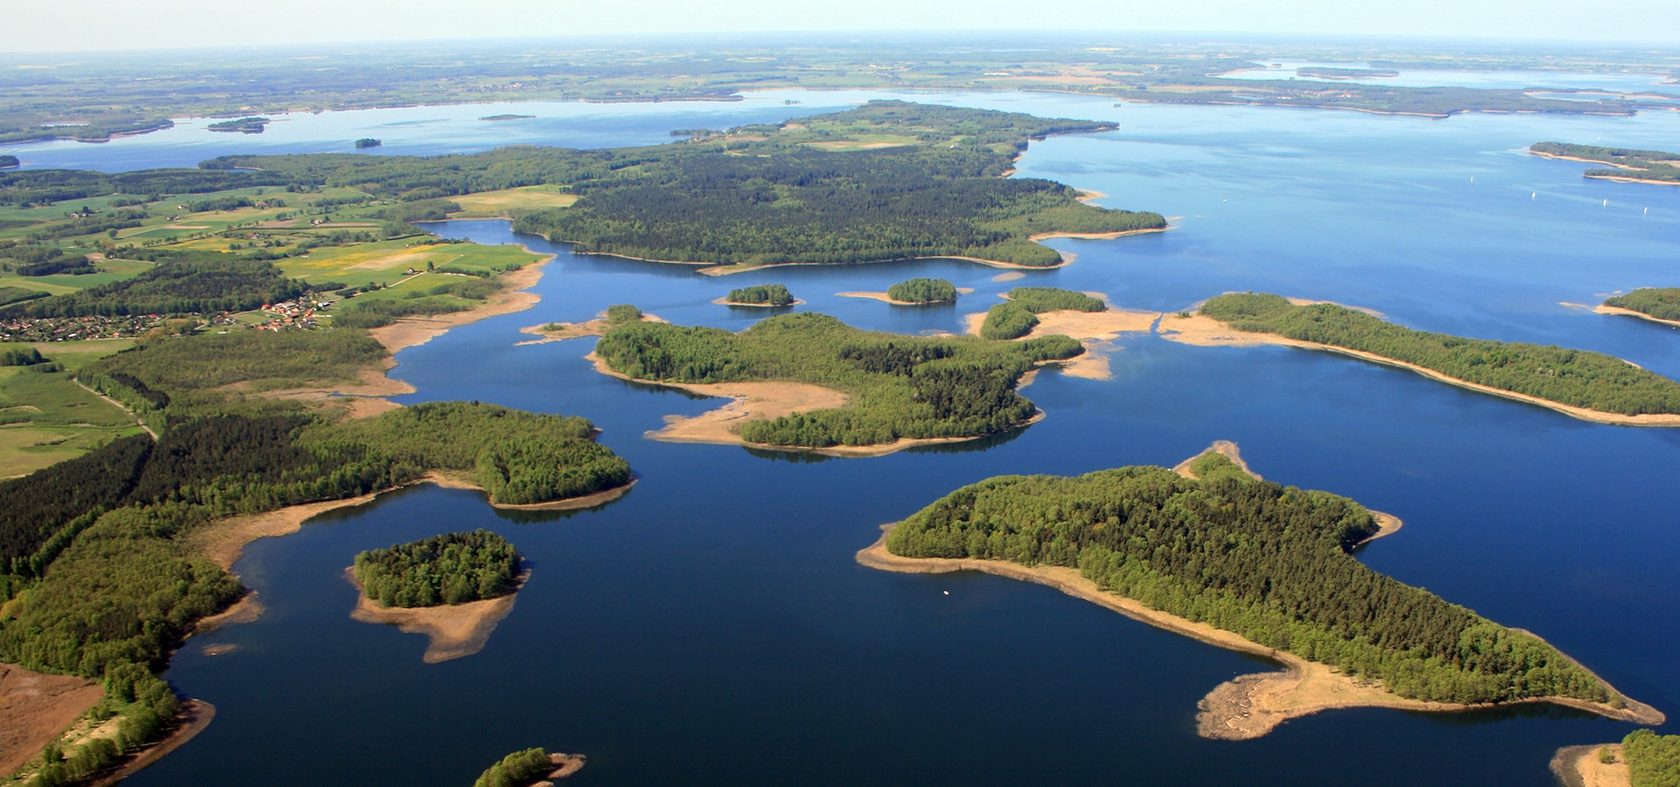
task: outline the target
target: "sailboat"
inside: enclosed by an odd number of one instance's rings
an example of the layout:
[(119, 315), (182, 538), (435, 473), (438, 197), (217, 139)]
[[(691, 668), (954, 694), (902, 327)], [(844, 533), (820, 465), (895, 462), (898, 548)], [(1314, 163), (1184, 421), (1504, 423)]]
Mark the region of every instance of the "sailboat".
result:
[(1605, 198), (1602, 203), (1602, 207), (1607, 207), (1608, 203), (1608, 199), (1606, 198)]

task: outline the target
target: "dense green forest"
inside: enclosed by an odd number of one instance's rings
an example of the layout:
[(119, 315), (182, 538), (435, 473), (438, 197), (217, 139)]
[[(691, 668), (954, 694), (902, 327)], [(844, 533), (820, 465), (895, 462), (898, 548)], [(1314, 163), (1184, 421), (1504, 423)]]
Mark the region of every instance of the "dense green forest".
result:
[(1680, 735), (1660, 735), (1648, 729), (1641, 729), (1631, 733), (1622, 740), (1623, 754), (1630, 771), (1632, 787), (1672, 787), (1680, 784)]
[(980, 337), (991, 340), (1006, 340), (1018, 338), (1031, 332), (1040, 323), (1037, 317), (1029, 308), (1013, 302), (1006, 302), (993, 307), (988, 311), (980, 329)]
[(795, 304), (795, 298), (785, 286), (780, 284), (770, 284), (768, 285), (756, 285), (731, 290), (724, 299), (727, 303), (772, 306), (780, 307)]
[(482, 773), (475, 781), (473, 787), (529, 787), (555, 769), (549, 755), (543, 748), (530, 748), (507, 755)]
[(468, 532), (449, 533), (387, 548), (362, 551), (354, 559), (354, 571), (365, 595), (385, 606), (407, 608), (457, 604), (505, 595), (515, 589), (519, 577), (521, 558), (511, 543), (491, 531), (480, 529)]
[(1058, 288), (1044, 287), (1017, 287), (1010, 290), (1007, 294), (1009, 301), (1020, 305), (1035, 314), (1053, 311), (1070, 310), (1086, 312), (1100, 312), (1108, 309), (1105, 300), (1087, 294)]
[(737, 334), (718, 329), (643, 322), (611, 326), (595, 350), (611, 369), (640, 380), (680, 383), (709, 383), (766, 380), (788, 380), (830, 386), (848, 394), (847, 406), (743, 424), (739, 434), (748, 442), (782, 446), (816, 447), (878, 445), (904, 438), (974, 437), (1005, 431), (1034, 416), (1035, 406), (1015, 391), (1016, 380), (1041, 361), (1069, 359), (1083, 351), (1077, 341), (1058, 335), (1021, 343), (1003, 343), (963, 337), (922, 338), (861, 331), (823, 314), (797, 313), (768, 318)]
[(28, 301), (0, 309), (0, 317), (60, 317), (98, 315), (173, 314), (243, 311), (297, 297), (306, 290), (303, 284), (286, 277), (269, 262), (236, 259), (230, 254), (195, 255), (196, 259), (161, 262), (135, 276), (72, 293)]
[(887, 291), (888, 298), (905, 303), (926, 304), (955, 302), (959, 297), (960, 293), (954, 284), (948, 280), (929, 278), (914, 278), (892, 284)]
[(1603, 303), (1607, 306), (1632, 310), (1659, 319), (1680, 321), (1680, 288), (1640, 288), (1623, 295), (1610, 297)]
[(207, 129), (213, 132), (239, 133), (254, 134), (263, 133), (271, 119), (255, 115), (239, 118), (209, 123)]
[[(1103, 588), (1167, 612), (1234, 632), (1258, 643), (1330, 665), (1349, 674), (1381, 680), (1389, 690), (1406, 697), (1462, 703), (1498, 702), (1549, 695), (1615, 703), (1605, 685), (1540, 639), (1493, 623), (1462, 607), (1372, 571), (1350, 554), (1352, 546), (1378, 531), (1372, 514), (1353, 501), (1329, 493), (1287, 487), (1226, 470), (1192, 481), (1164, 468), (1140, 466), (1101, 471), (1081, 476), (999, 476), (959, 489), (907, 518), (889, 532), (887, 549), (901, 556), (992, 559), (1024, 564), (1074, 567)], [(1232, 463), (1222, 456), (1201, 459), (1204, 470)]]
[(1463, 381), (1597, 411), (1629, 415), (1680, 412), (1680, 383), (1604, 354), (1541, 345), (1466, 338), (1409, 329), (1346, 307), (1323, 303), (1298, 306), (1277, 295), (1231, 293), (1212, 298), (1203, 305), (1200, 312), (1240, 330), (1266, 333), (1369, 353), (1426, 368)]
[(1613, 169), (1593, 169), (1583, 173), (1587, 177), (1610, 178), (1633, 178), (1666, 182), (1680, 182), (1680, 154), (1661, 151), (1584, 145), (1554, 142), (1542, 142), (1532, 145), (1530, 149), (1536, 153), (1598, 162), (1611, 165)]

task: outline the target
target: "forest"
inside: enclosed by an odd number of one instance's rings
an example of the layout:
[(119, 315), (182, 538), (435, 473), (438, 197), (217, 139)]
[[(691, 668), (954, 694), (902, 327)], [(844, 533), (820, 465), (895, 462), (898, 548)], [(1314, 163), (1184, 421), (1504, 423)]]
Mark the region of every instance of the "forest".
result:
[(1067, 310), (1090, 312), (1099, 312), (1107, 309), (1106, 301), (1086, 294), (1058, 288), (1042, 287), (1016, 287), (1006, 294), (1007, 301), (989, 309), (979, 331), (981, 338), (996, 340), (1009, 340), (1027, 335), (1039, 324), (1038, 313)]
[(283, 275), (272, 263), (238, 259), (226, 254), (196, 254), (184, 259), (162, 261), (133, 277), (91, 287), (80, 291), (25, 302), (0, 309), (0, 317), (67, 317), (97, 315), (177, 314), (243, 311), (295, 298), (306, 290), (306, 286)]
[(386, 548), (363, 551), (355, 557), (353, 568), (365, 596), (387, 607), (411, 608), (458, 604), (505, 595), (516, 588), (522, 559), (510, 542), (491, 531), (479, 529), (473, 531), (448, 533)]
[(849, 395), (846, 406), (743, 424), (740, 437), (752, 443), (813, 448), (886, 444), (902, 438), (976, 437), (1014, 429), (1034, 415), (1036, 407), (1014, 390), (1018, 379), (1039, 362), (1068, 359), (1084, 351), (1077, 341), (1059, 335), (1021, 343), (1003, 343), (965, 337), (925, 338), (861, 331), (827, 315), (795, 312), (766, 319), (738, 334), (712, 328), (641, 322), (613, 325), (598, 343), (595, 351), (613, 370), (639, 380), (678, 383), (707, 383), (770, 380), (796, 381), (832, 387)]
[(1466, 338), (1409, 329), (1352, 309), (1333, 304), (1295, 305), (1277, 295), (1233, 292), (1210, 299), (1201, 308), (1201, 313), (1244, 331), (1266, 333), (1363, 352), (1416, 365), (1459, 380), (1591, 410), (1627, 415), (1680, 413), (1680, 383), (1604, 354), (1545, 345)]
[(907, 303), (922, 304), (955, 302), (961, 296), (955, 285), (948, 280), (929, 278), (914, 278), (895, 283), (888, 288), (887, 295), (891, 300)]
[(1544, 155), (1587, 160), (1611, 165), (1611, 169), (1593, 169), (1585, 172), (1584, 177), (1601, 178), (1627, 178), (1668, 183), (1680, 182), (1680, 154), (1661, 151), (1584, 145), (1555, 142), (1541, 142), (1530, 146), (1531, 151)]
[(1648, 729), (1641, 729), (1631, 733), (1622, 740), (1623, 755), (1628, 765), (1631, 778), (1631, 787), (1671, 787), (1680, 783), (1680, 735), (1660, 735)]
[(990, 340), (1006, 340), (1018, 338), (1029, 334), (1039, 323), (1039, 319), (1029, 308), (1014, 302), (1005, 302), (989, 309), (980, 328), (980, 337)]
[[(1156, 609), (1233, 632), (1265, 646), (1285, 650), (1354, 675), (1379, 680), (1393, 693), (1417, 699), (1462, 703), (1498, 702), (1550, 696), (1616, 703), (1603, 683), (1535, 636), (1488, 621), (1465, 608), (1371, 570), (1350, 553), (1353, 546), (1379, 529), (1370, 512), (1347, 498), (1258, 480), (1239, 472), (1205, 472), (1199, 481), (1159, 467), (1133, 466), (1077, 476), (998, 476), (961, 488), (917, 512), (889, 531), (887, 550), (905, 557), (975, 558), (1075, 568), (1103, 588)], [(1232, 463), (1220, 455), (1200, 460), (1204, 470)]]
[(529, 787), (555, 769), (549, 755), (543, 748), (530, 748), (507, 755), (487, 769), (475, 780), (473, 787)]
[(1609, 297), (1603, 305), (1631, 310), (1658, 319), (1680, 321), (1680, 288), (1640, 288), (1623, 295)]
[(742, 304), (779, 307), (795, 304), (795, 298), (785, 286), (780, 284), (770, 284), (768, 285), (757, 285), (734, 289), (725, 296), (724, 301), (730, 304)]

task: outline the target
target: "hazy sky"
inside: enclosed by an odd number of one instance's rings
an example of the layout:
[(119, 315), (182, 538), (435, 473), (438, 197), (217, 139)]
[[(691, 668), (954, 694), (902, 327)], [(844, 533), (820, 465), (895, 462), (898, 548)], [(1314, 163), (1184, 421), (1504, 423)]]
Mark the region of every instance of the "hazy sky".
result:
[(653, 33), (807, 30), (959, 30), (1200, 31), (1622, 41), (1680, 45), (1680, 3), (1675, 0), (1414, 0), (1177, 0), (1166, 2), (1103, 0), (848, 0), (833, 2), (794, 0), (273, 0), (14, 0), (6, 13), (0, 52), (175, 48), (188, 46)]

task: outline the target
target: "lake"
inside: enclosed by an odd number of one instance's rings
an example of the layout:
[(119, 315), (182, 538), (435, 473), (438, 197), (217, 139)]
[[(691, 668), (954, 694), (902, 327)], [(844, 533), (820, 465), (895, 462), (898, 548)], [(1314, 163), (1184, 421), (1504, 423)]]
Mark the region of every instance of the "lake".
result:
[[(1618, 740), (1633, 727), (1562, 708), (1534, 707), (1445, 715), (1373, 710), (1335, 711), (1291, 722), (1255, 742), (1205, 741), (1194, 734), (1195, 702), (1219, 682), (1268, 664), (1160, 631), (1045, 588), (985, 575), (910, 576), (862, 569), (852, 555), (893, 522), (958, 486), (1000, 473), (1078, 473), (1133, 463), (1173, 464), (1220, 438), (1238, 441), (1251, 466), (1271, 480), (1341, 493), (1405, 519), (1405, 530), (1362, 551), (1369, 566), (1546, 638), (1637, 699), (1680, 712), (1679, 432), (1596, 425), (1346, 358), (1284, 348), (1194, 348), (1143, 335), (1118, 341), (1108, 382), (1042, 374), (1025, 391), (1049, 416), (1036, 426), (991, 440), (867, 459), (832, 459), (646, 440), (667, 414), (695, 414), (722, 403), (598, 376), (583, 359), (593, 340), (515, 347), (521, 325), (586, 319), (612, 303), (632, 303), (675, 322), (742, 329), (765, 314), (710, 304), (731, 287), (781, 281), (808, 305), (862, 327), (910, 333), (954, 329), (1009, 288), (992, 269), (950, 260), (771, 270), (713, 280), (683, 268), (572, 254), (565, 246), (512, 234), (505, 222), (470, 221), (437, 228), (441, 234), (553, 252), (532, 311), (476, 322), (400, 354), (393, 374), (419, 388), (404, 401), (472, 399), (591, 418), (642, 478), (626, 497), (595, 510), (560, 514), (496, 513), (475, 492), (419, 487), (313, 520), (296, 535), (251, 544), (236, 570), (269, 609), (262, 619), (193, 639), (177, 656), (167, 678), (219, 710), (209, 729), (130, 784), (463, 784), (507, 751), (534, 745), (590, 755), (577, 783), (851, 784), (856, 783), (1551, 784), (1546, 765), (1557, 746)], [(1372, 307), (1409, 326), (1482, 337), (1557, 343), (1617, 354), (1663, 374), (1680, 377), (1680, 335), (1670, 328), (1560, 306), (1680, 278), (1680, 189), (1582, 180), (1584, 165), (1525, 156), (1526, 145), (1543, 139), (1660, 148), (1680, 137), (1680, 114), (1651, 112), (1631, 118), (1471, 115), (1444, 120), (1285, 109), (1132, 105), (1045, 94), (919, 95), (919, 100), (1118, 121), (1119, 131), (1035, 142), (1018, 172), (1105, 192), (1101, 205), (1157, 210), (1174, 218), (1172, 232), (1110, 241), (1052, 241), (1079, 260), (1022, 282), (1107, 293), (1115, 305), (1176, 311), (1223, 290), (1264, 290)], [(534, 575), (482, 653), (439, 665), (423, 665), (424, 638), (348, 619), (357, 595), (341, 574), (358, 550), (476, 526), (501, 532), (533, 561)], [(330, 114), (296, 119), (298, 151), (357, 136), (384, 136), (384, 153), (482, 149), (507, 142), (638, 144), (667, 139), (669, 129), (770, 120), (850, 105), (870, 95), (782, 92), (719, 105), (522, 105), (378, 110), (385, 132)], [(141, 137), (64, 149), (111, 170), (183, 162), (176, 155), (268, 150), (272, 138), (230, 136), (184, 152)], [(977, 290), (955, 306), (911, 310), (834, 295), (934, 275)], [(476, 118), (505, 111), (543, 115), (529, 135)], [(206, 645), (237, 645), (233, 654), (207, 656)]]

